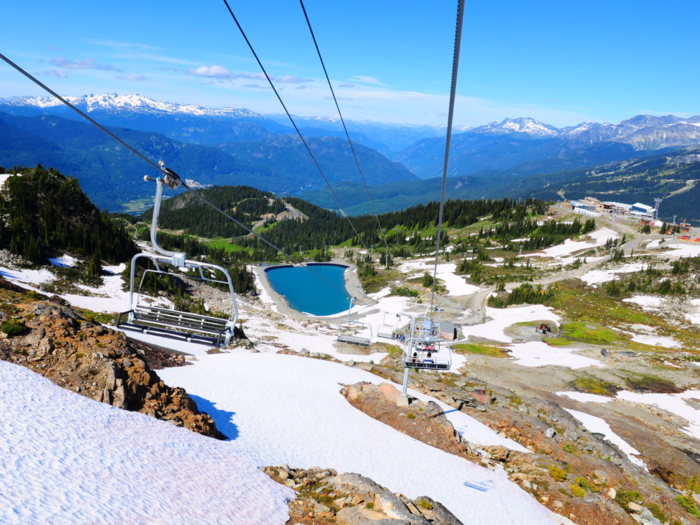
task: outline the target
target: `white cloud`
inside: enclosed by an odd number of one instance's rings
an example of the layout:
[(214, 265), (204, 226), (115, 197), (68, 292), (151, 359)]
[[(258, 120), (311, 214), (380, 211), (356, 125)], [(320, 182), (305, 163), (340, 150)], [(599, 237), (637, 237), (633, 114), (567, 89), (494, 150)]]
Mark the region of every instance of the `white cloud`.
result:
[(202, 66), (198, 68), (194, 69), (192, 68), (187, 71), (187, 74), (191, 75), (204, 77), (223, 78), (231, 78), (231, 73), (226, 69), (218, 65), (214, 65), (210, 67)]
[(132, 48), (154, 50), (160, 50), (164, 49), (144, 44), (136, 43), (132, 43), (109, 40), (97, 40), (95, 41), (89, 41), (89, 43), (95, 45), (111, 47), (120, 48)]
[(346, 88), (352, 88), (356, 87), (355, 84), (349, 83), (350, 82), (346, 82), (338, 85), (339, 87)]
[(300, 84), (310, 82), (313, 80), (309, 79), (305, 79), (294, 76), (281, 76), (283, 77), (275, 76), (272, 77), (275, 82), (283, 83), (296, 84)]
[(74, 60), (69, 60), (62, 57), (56, 57), (50, 62), (59, 67), (69, 69), (90, 69), (103, 70), (120, 71), (119, 69), (111, 65), (98, 63), (96, 59), (92, 58), (81, 60), (80, 59)]
[(68, 76), (65, 72), (58, 70), (49, 70), (44, 72), (45, 75), (57, 78), (67, 78)]
[(380, 86), (384, 86), (387, 84), (383, 84), (376, 79), (377, 78), (366, 76), (354, 76), (349, 80), (354, 81), (360, 83), (367, 84), (371, 84)]
[(138, 81), (148, 81), (151, 79), (149, 78), (141, 75), (135, 74), (127, 74), (129, 75), (125, 75), (117, 76), (116, 78), (121, 80)]

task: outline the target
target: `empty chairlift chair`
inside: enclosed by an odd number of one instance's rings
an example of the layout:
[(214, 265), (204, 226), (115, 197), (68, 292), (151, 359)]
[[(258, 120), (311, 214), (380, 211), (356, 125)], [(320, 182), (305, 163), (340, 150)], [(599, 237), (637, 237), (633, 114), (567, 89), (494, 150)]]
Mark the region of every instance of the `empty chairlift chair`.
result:
[[(157, 228), (163, 188), (163, 184), (175, 190), (179, 183), (177, 178), (164, 175), (156, 179), (145, 177), (147, 181), (157, 181), (157, 186), (151, 228), (151, 243), (156, 253), (143, 252), (134, 256), (131, 263), (130, 294), (130, 310), (119, 315), (116, 327), (155, 335), (217, 346), (225, 346), (232, 337), (238, 316), (238, 312), (232, 280), (227, 270), (220, 266), (186, 259), (186, 254), (164, 250), (157, 242)], [(227, 286), (230, 294), (231, 306), (230, 316), (222, 317), (199, 314), (146, 304), (141, 291), (144, 281), (149, 274), (160, 276), (171, 276), (182, 279), (188, 279)], [(145, 259), (153, 264), (155, 269), (145, 268), (137, 292), (135, 288), (137, 262), (141, 259)]]
[[(357, 321), (350, 320), (350, 312), (353, 306), (354, 299), (351, 297), (348, 313), (348, 320), (344, 323), (339, 323), (338, 328), (337, 341), (343, 343), (353, 344), (366, 347), (369, 347), (371, 343), (372, 333), (372, 329), (371, 325)], [(369, 329), (370, 338), (354, 335), (355, 331)]]
[(405, 369), (411, 369), (445, 371), (449, 371), (452, 363), (451, 349), (449, 343), (441, 339), (439, 335), (439, 312), (436, 320), (426, 315), (412, 316), (408, 336), (404, 344), (404, 349), (402, 359)]
[(393, 326), (387, 321), (387, 315), (391, 315), (385, 312), (382, 324), (379, 327), (377, 331), (377, 337), (389, 339), (395, 339), (397, 332), (399, 323), (401, 316), (400, 314), (395, 314), (396, 320)]

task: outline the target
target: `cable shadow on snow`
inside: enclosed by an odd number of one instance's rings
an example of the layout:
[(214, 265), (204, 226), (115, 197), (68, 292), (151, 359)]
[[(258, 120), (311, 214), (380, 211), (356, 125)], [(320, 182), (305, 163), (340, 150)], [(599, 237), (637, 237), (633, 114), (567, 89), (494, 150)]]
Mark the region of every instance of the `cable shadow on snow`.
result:
[(233, 422), (233, 418), (236, 414), (232, 412), (216, 408), (215, 404), (204, 398), (195, 395), (189, 394), (189, 396), (197, 405), (199, 412), (205, 412), (211, 416), (220, 432), (226, 436), (228, 440), (232, 441), (238, 438), (239, 432), (237, 425)]

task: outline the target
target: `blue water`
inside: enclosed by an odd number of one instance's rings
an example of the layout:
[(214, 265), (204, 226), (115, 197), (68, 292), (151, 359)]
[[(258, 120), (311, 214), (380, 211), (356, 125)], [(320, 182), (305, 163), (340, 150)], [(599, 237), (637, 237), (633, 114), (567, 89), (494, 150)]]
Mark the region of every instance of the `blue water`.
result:
[[(267, 278), (276, 292), (285, 297), (291, 307), (301, 312), (319, 316), (333, 315), (348, 310), (350, 302), (349, 297), (303, 267), (289, 267), (270, 268), (266, 270)], [(308, 266), (316, 273), (329, 281), (342, 290), (345, 290), (344, 272), (347, 267), (338, 265), (324, 264)]]

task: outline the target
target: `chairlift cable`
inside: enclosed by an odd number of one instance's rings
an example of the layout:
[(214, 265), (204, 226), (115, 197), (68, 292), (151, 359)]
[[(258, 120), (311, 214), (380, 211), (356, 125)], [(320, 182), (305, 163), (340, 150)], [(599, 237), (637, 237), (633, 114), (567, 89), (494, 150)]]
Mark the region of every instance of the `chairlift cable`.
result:
[(158, 165), (130, 146), (111, 132), (90, 117), (30, 74), (1, 53), (0, 54), (0, 58), (19, 72), (31, 80), (36, 84), (56, 98), (90, 122), (119, 143), (148, 163), (157, 170), (163, 171)]
[(232, 10), (227, 0), (223, 0), (230, 14), (244, 39), (280, 103), (301, 140), (331, 192), (342, 212), (364, 248), (367, 249), (367, 247), (357, 231), (349, 216), (342, 205), (338, 197), (313, 154), (278, 92), (275, 86), (259, 58), (243, 29)]
[(181, 180), (178, 174), (171, 170), (160, 166), (129, 145), (72, 104), (67, 100), (48, 87), (18, 65), (0, 53), (0, 58), (40, 87), (46, 91), (94, 125), (160, 172), (170, 177), (174, 177), (179, 185), (192, 194), (198, 199), (218, 212), (266, 244), (285, 256), (294, 263), (299, 265), (344, 294), (354, 301), (358, 303), (370, 306), (349, 294), (345, 289), (339, 287), (287, 253), (224, 211), (220, 209)]
[[(316, 49), (334, 101), (349, 144), (370, 204), (387, 251), (387, 257), (390, 258), (391, 254), (388, 244), (373, 202), (358, 159), (341, 111), (331, 82), (314, 33), (307, 13), (304, 5), (303, 0), (299, 0)], [(387, 260), (388, 267), (388, 259)]]
[(452, 130), (455, 99), (461, 43), (462, 28), (464, 8), (464, 0), (458, 0), (457, 18), (454, 48), (453, 55), (453, 63), (447, 128), (446, 143), (440, 204), (434, 270), (431, 299), (431, 309), (433, 308), (435, 295), (437, 276), (437, 272), (443, 217), (446, 186), (448, 171), (449, 154)]

